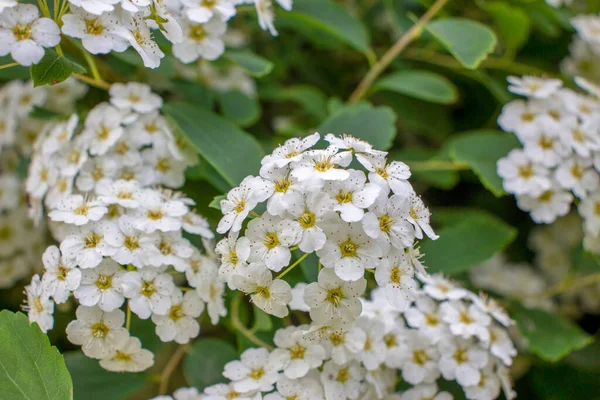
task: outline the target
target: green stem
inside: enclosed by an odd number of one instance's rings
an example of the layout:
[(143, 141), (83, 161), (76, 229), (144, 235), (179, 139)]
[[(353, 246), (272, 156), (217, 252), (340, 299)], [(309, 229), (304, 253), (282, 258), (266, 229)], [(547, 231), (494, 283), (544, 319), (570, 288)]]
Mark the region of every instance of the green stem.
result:
[(461, 162), (457, 162), (438, 160), (426, 160), (428, 161), (423, 161), (407, 162), (412, 172), (438, 171), (457, 170), (466, 170), (470, 169), (469, 164)]
[(169, 360), (160, 376), (159, 391), (159, 395), (163, 395), (168, 393), (168, 390), (170, 378), (179, 363), (185, 354), (190, 344), (190, 343), (183, 345), (179, 345), (178, 349), (175, 351)]
[(306, 253), (302, 256), (295, 262), (287, 268), (276, 277), (276, 279), (280, 279), (293, 269), (310, 254), (308, 253)]
[(265, 348), (272, 352), (273, 347), (263, 341), (257, 337), (245, 327), (239, 319), (239, 311), (240, 301), (242, 294), (238, 293), (232, 300), (231, 305), (231, 320), (232, 326), (249, 340), (253, 343), (257, 345)]
[(127, 309), (126, 318), (126, 322), (125, 326), (127, 331), (130, 331), (131, 319), (131, 311), (129, 301), (127, 301)]
[(600, 272), (596, 273), (577, 278), (569, 278), (563, 281), (544, 292), (537, 298), (547, 298), (556, 296), (570, 290), (585, 287), (595, 283), (600, 283)]
[(96, 64), (91, 54), (89, 54), (86, 50), (82, 49), (82, 53), (84, 57), (90, 68), (93, 78), (97, 81), (103, 82), (103, 80), (101, 77)]
[(0, 70), (8, 68), (15, 66), (16, 66), (20, 65), (16, 62), (12, 62), (14, 63), (4, 64), (6, 65), (0, 65)]

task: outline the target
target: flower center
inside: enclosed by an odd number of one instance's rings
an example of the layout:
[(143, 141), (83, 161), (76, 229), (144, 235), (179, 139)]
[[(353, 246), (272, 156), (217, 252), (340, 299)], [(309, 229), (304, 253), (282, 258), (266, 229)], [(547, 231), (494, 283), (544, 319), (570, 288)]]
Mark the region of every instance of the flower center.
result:
[(68, 272), (68, 269), (61, 265), (58, 266), (56, 274), (58, 280), (62, 281), (66, 280)]
[(582, 131), (578, 129), (574, 129), (572, 133), (572, 136), (575, 141), (580, 143), (584, 141), (585, 139), (585, 137)]
[(33, 306), (34, 310), (38, 313), (42, 313), (44, 310), (41, 300), (39, 297), (35, 297), (33, 301)]
[(391, 334), (386, 334), (383, 338), (386, 347), (390, 348), (394, 347), (398, 344), (395, 336)]
[(124, 241), (124, 244), (126, 248), (130, 251), (133, 251), (139, 248), (139, 242), (136, 236), (127, 236)]
[(467, 352), (463, 349), (457, 349), (454, 354), (453, 357), (459, 365), (460, 364), (467, 362), (468, 360)]
[(124, 200), (127, 199), (131, 199), (133, 198), (133, 194), (124, 190), (122, 190), (117, 194), (117, 198), (120, 199)]
[(73, 212), (77, 215), (85, 215), (88, 213), (89, 209), (86, 202), (80, 206), (76, 208)]
[(204, 28), (200, 25), (195, 25), (190, 29), (189, 36), (192, 40), (199, 41), (203, 39), (206, 35), (206, 32)]
[(87, 20), (86, 23), (86, 30), (88, 34), (95, 35), (100, 35), (103, 31), (104, 29), (102, 25), (98, 19), (94, 19), (92, 20)]
[(183, 311), (182, 306), (178, 305), (174, 305), (176, 306), (172, 306), (169, 312), (169, 318), (175, 321), (176, 321), (184, 317), (185, 315)]
[(0, 226), (0, 240), (7, 241), (12, 238), (13, 234), (13, 231), (11, 227), (7, 225), (3, 226)]
[(336, 195), (336, 199), (340, 204), (349, 203), (352, 201), (352, 192), (342, 190)]
[(354, 257), (358, 249), (358, 246), (349, 240), (346, 241), (340, 244), (340, 249), (342, 257)]
[(202, 0), (202, 3), (205, 7), (210, 8), (214, 7), (216, 4), (216, 0)]
[(344, 383), (350, 378), (350, 374), (348, 368), (343, 368), (339, 370), (337, 375), (336, 380), (342, 383)]
[(542, 136), (539, 140), (539, 145), (542, 149), (547, 150), (551, 150), (553, 147), (554, 141), (552, 138), (544, 136)]
[(235, 209), (236, 213), (240, 213), (245, 210), (246, 205), (246, 201), (243, 199), (238, 202), (237, 203)]
[(158, 128), (155, 122), (153, 121), (144, 125), (144, 128), (148, 134), (152, 134), (151, 135), (158, 131)]
[(152, 220), (159, 220), (163, 218), (163, 213), (159, 210), (149, 210), (147, 214), (147, 217)]
[(578, 165), (573, 165), (571, 168), (571, 173), (575, 178), (580, 179), (584, 176), (583, 175), (584, 171), (582, 167)]
[(120, 207), (117, 205), (113, 204), (108, 206), (108, 211), (106, 215), (106, 216), (108, 219), (112, 219), (116, 218), (120, 216)]
[(48, 180), (49, 176), (49, 170), (46, 168), (42, 168), (40, 171), (39, 175), (40, 179), (42, 182), (46, 182)]
[(159, 249), (162, 255), (167, 255), (171, 254), (172, 250), (170, 243), (164, 241), (160, 241), (162, 242), (159, 245)]
[(97, 132), (97, 137), (98, 139), (103, 141), (108, 139), (110, 135), (110, 129), (103, 125)]
[(264, 245), (270, 250), (278, 246), (279, 242), (278, 238), (276, 233), (267, 233), (264, 240)]
[(469, 324), (473, 323), (473, 320), (469, 313), (465, 312), (461, 312), (459, 315), (459, 319), (461, 323), (465, 324)]
[(93, 170), (91, 174), (92, 178), (96, 181), (98, 181), (104, 177), (104, 172), (102, 167), (98, 165), (96, 165)]
[(402, 270), (396, 266), (392, 268), (390, 272), (390, 281), (393, 283), (398, 284), (401, 280), (401, 279), (404, 274)]
[(331, 342), (334, 346), (337, 346), (343, 344), (345, 341), (345, 335), (342, 333), (332, 333), (329, 338)]
[(381, 231), (386, 233), (389, 232), (394, 222), (389, 216), (385, 215), (379, 218), (379, 226)]
[(251, 379), (258, 380), (262, 378), (264, 374), (265, 370), (261, 367), (257, 367), (259, 368), (252, 369), (250, 373), (248, 375)]
[(376, 173), (380, 176), (385, 179), (388, 178), (388, 174), (386, 168), (376, 168)]
[(372, 340), (370, 336), (367, 336), (363, 350), (366, 351), (370, 351), (372, 348)]
[(341, 289), (342, 288), (333, 288), (335, 289), (330, 289), (327, 293), (326, 300), (332, 304), (336, 307), (340, 306), (341, 301), (343, 298), (343, 293)]
[(140, 293), (145, 296), (148, 297), (152, 296), (156, 291), (156, 288), (153, 282), (154, 281), (144, 281), (142, 285)]
[(160, 172), (164, 173), (168, 172), (171, 168), (171, 163), (169, 159), (165, 158), (161, 158), (157, 161), (156, 166), (156, 170)]
[(230, 263), (235, 265), (238, 263), (239, 259), (235, 250), (231, 250), (229, 253), (229, 259)]
[(91, 329), (92, 333), (93, 338), (105, 338), (109, 332), (109, 328), (103, 323), (100, 322), (93, 325)]
[(544, 192), (538, 197), (538, 200), (541, 202), (548, 202), (552, 199), (553, 195), (553, 192), (549, 190)]
[(315, 162), (314, 168), (318, 171), (320, 172), (324, 172), (332, 168), (332, 164), (328, 161), (330, 160), (323, 160)]
[(13, 32), (16, 39), (20, 41), (23, 40), (29, 39), (31, 35), (31, 29), (29, 25), (19, 24), (14, 27)]
[(117, 351), (116, 355), (112, 358), (115, 360), (125, 362), (130, 362), (132, 359), (131, 355), (129, 354), (118, 351)]
[(298, 219), (299, 222), (301, 226), (305, 229), (307, 229), (313, 227), (316, 223), (316, 219), (314, 214), (308, 211), (305, 211)]
[(270, 298), (270, 292), (268, 287), (257, 287), (255, 292), (257, 296), (267, 299)]
[(130, 93), (128, 97), (129, 102), (134, 103), (139, 103), (141, 99), (142, 98), (138, 95), (133, 93)]
[(297, 344), (290, 348), (289, 353), (290, 351), (290, 357), (293, 359), (303, 359), (305, 354), (306, 348), (298, 344)]
[(420, 365), (424, 365), (428, 360), (428, 358), (424, 350), (418, 350), (413, 353), (413, 362), (416, 364)]
[(101, 239), (99, 235), (94, 232), (91, 232), (86, 235), (84, 239), (84, 244), (86, 248), (94, 248), (99, 244)]
[(70, 152), (67, 158), (68, 158), (68, 161), (72, 164), (76, 164), (79, 162), (81, 153), (78, 151), (74, 150)]
[(432, 314), (425, 314), (425, 319), (427, 324), (431, 326), (437, 326), (439, 321), (437, 316), (438, 315), (430, 313)]
[(96, 282), (96, 286), (102, 291), (110, 289), (112, 286), (112, 277), (108, 275), (99, 275)]
[(122, 156), (126, 154), (129, 150), (129, 146), (126, 142), (122, 141), (120, 141), (115, 145), (115, 149), (114, 147), (116, 153)]
[(535, 116), (535, 114), (528, 112), (526, 112), (521, 115), (521, 120), (524, 122), (531, 122), (534, 120)]
[(287, 192), (289, 188), (291, 183), (290, 182), (288, 179), (284, 179), (282, 180), (276, 181), (275, 186), (275, 191), (281, 193), (285, 193)]

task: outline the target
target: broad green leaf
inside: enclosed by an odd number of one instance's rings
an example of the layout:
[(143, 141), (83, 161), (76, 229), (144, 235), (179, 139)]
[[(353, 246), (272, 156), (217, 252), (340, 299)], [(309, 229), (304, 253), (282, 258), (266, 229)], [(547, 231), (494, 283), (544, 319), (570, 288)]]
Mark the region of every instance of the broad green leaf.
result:
[(233, 346), (224, 340), (214, 338), (198, 339), (189, 350), (183, 362), (183, 373), (188, 383), (201, 391), (206, 387), (214, 384), (227, 381), (222, 375), (225, 364), (233, 360), (238, 358), (237, 352)]
[(258, 332), (270, 332), (273, 328), (273, 323), (269, 315), (260, 309), (255, 306), (253, 308), (254, 321), (253, 325), (252, 330)]
[(220, 204), (221, 200), (225, 199), (227, 197), (224, 195), (221, 195), (214, 197), (212, 201), (210, 202), (208, 206), (211, 208), (218, 209), (216, 210), (221, 210)]
[(222, 113), (227, 119), (232, 121), (241, 127), (245, 127), (253, 125), (259, 119), (261, 112), (259, 103), (257, 99), (249, 96), (245, 93), (238, 90), (234, 90), (218, 94), (218, 99)]
[(349, 13), (348, 8), (329, 0), (295, 0), (292, 12), (283, 12), (278, 14), (277, 19), (277, 23), (282, 26), (286, 26), (306, 34), (311, 37), (316, 38), (323, 34), (342, 42), (364, 53), (369, 52), (369, 47), (370, 40), (368, 31), (361, 21), (353, 15)]
[(50, 345), (49, 339), (39, 328), (36, 324), (30, 324), (26, 316), (21, 313), (14, 313), (4, 309), (0, 314), (0, 398), (8, 400), (69, 400), (73, 398), (73, 384), (63, 357), (55, 347)]
[(85, 73), (87, 69), (63, 56), (60, 56), (54, 49), (46, 49), (45, 54), (41, 61), (37, 64), (30, 67), (30, 74), (35, 87), (51, 84), (55, 84), (64, 81), (74, 73)]
[(467, 132), (453, 139), (450, 145), (450, 155), (453, 161), (467, 163), (479, 178), (483, 185), (497, 197), (501, 196), (505, 193), (502, 187), (502, 180), (497, 174), (497, 168), (496, 166), (498, 159), (507, 155), (509, 151), (519, 145), (517, 138), (512, 134), (500, 132), (495, 130), (480, 130)]
[(303, 274), (306, 279), (306, 282), (316, 282), (318, 277), (318, 267), (319, 259), (316, 255), (316, 253), (312, 253), (304, 259), (300, 264)]
[(61, 114), (56, 112), (42, 107), (34, 106), (34, 108), (29, 112), (28, 117), (34, 119), (51, 121), (49, 120), (58, 120), (67, 119), (68, 115)]
[(396, 92), (411, 97), (430, 102), (442, 104), (450, 104), (455, 103), (458, 99), (458, 91), (455, 85), (445, 77), (433, 72), (417, 70), (400, 71), (384, 77), (374, 85), (374, 90), (384, 90)]
[(454, 55), (455, 58), (468, 69), (474, 69), (493, 51), (497, 41), (495, 33), (486, 26), (481, 23), (467, 19), (461, 18), (447, 18), (443, 19), (439, 19), (429, 23), (426, 27), (429, 32)]
[(202, 106), (208, 109), (212, 109), (213, 105), (213, 95), (207, 87), (200, 83), (176, 79), (173, 83), (177, 95), (183, 97), (184, 100), (190, 103), (194, 103), (196, 105)]
[(274, 67), (273, 63), (268, 60), (249, 51), (228, 50), (225, 54), (224, 57), (244, 68), (247, 72), (256, 77), (261, 77), (270, 73)]
[(128, 396), (139, 391), (144, 387), (147, 381), (143, 373), (128, 373), (126, 374), (106, 371), (99, 365), (99, 361), (87, 357), (80, 351), (73, 351), (65, 354), (65, 360), (73, 378), (74, 386), (74, 400), (93, 400), (124, 399)]
[(236, 186), (252, 171), (258, 171), (263, 154), (263, 150), (255, 138), (241, 130), (232, 123), (201, 107), (186, 103), (169, 103), (164, 105), (163, 110), (189, 139), (200, 154), (224, 179), (230, 186)]
[(275, 87), (269, 88), (260, 92), (261, 99), (277, 101), (292, 101), (301, 105), (304, 111), (312, 115), (319, 120), (324, 120), (327, 116), (327, 99), (323, 92), (314, 87), (306, 85), (293, 85), (295, 86), (279, 87)]
[(458, 223), (446, 226), (436, 232), (440, 237), (436, 240), (424, 240), (421, 244), (421, 252), (425, 254), (424, 263), (428, 268), (429, 272), (441, 272), (448, 275), (454, 275), (468, 270), (482, 263), (507, 247), (515, 238), (517, 234), (516, 229), (508, 225), (499, 219), (491, 215), (483, 214), (466, 214)]
[(319, 126), (318, 131), (323, 135), (328, 133), (341, 134), (345, 133), (367, 141), (380, 150), (386, 150), (391, 147), (396, 134), (395, 123), (396, 117), (393, 111), (388, 107), (383, 106), (375, 107), (365, 102), (343, 107), (325, 121)]
[(573, 351), (578, 350), (588, 345), (593, 342), (593, 338), (574, 323), (566, 318), (556, 314), (538, 309), (529, 309), (517, 303), (514, 310), (511, 314), (516, 321), (519, 328), (524, 337), (528, 340), (529, 347), (529, 351), (538, 356), (545, 361), (554, 362), (558, 361)]
[(196, 165), (192, 167), (187, 169), (186, 174), (187, 178), (194, 180), (204, 180), (210, 183), (216, 189), (220, 192), (225, 192), (229, 191), (232, 187), (207, 161), (200, 157), (199, 161)]
[(600, 393), (598, 393), (598, 385), (600, 381), (600, 373), (598, 370), (594, 371), (584, 371), (565, 365), (536, 365), (532, 369), (529, 375), (532, 388), (538, 396), (539, 395), (538, 399), (549, 400), (574, 400), (578, 399), (593, 400), (600, 400)]
[(502, 38), (505, 46), (510, 55), (514, 55), (528, 40), (530, 32), (530, 20), (528, 16), (522, 9), (512, 6), (505, 2), (497, 2), (485, 3), (483, 7), (490, 15)]

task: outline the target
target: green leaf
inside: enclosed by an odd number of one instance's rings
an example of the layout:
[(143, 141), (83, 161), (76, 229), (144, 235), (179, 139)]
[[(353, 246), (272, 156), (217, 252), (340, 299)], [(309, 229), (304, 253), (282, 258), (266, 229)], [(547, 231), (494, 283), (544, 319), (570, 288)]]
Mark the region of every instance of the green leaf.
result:
[(600, 400), (600, 395), (598, 392), (598, 384), (600, 381), (600, 373), (597, 371), (584, 371), (570, 367), (566, 365), (539, 365), (532, 368), (529, 380), (533, 390), (539, 395), (538, 399), (557, 400), (577, 399), (594, 400)]
[(208, 109), (212, 109), (213, 105), (213, 95), (207, 87), (200, 83), (181, 80), (174, 80), (173, 85), (176, 90), (176, 94), (183, 97), (188, 102), (202, 106)]
[(571, 321), (559, 315), (538, 309), (530, 309), (518, 304), (517, 304), (512, 315), (516, 322), (521, 332), (528, 341), (530, 351), (546, 361), (555, 362), (561, 359), (573, 351), (583, 348), (593, 342), (593, 338)]
[(261, 77), (267, 75), (272, 71), (274, 64), (268, 60), (249, 51), (239, 51), (229, 50), (225, 53), (224, 57), (244, 68), (247, 72), (256, 77)]
[(258, 332), (270, 332), (273, 328), (273, 323), (269, 315), (255, 306), (253, 306), (254, 321), (253, 325), (252, 330)]
[(445, 77), (433, 72), (417, 70), (400, 71), (384, 77), (375, 84), (374, 90), (385, 90), (399, 93), (411, 97), (430, 102), (442, 104), (450, 104), (455, 103), (458, 99), (458, 91), (455, 85)]
[(481, 23), (467, 19), (461, 18), (446, 18), (444, 19), (439, 19), (429, 23), (426, 27), (429, 32), (442, 44), (446, 47), (455, 58), (468, 69), (474, 69), (493, 51), (497, 41), (495, 33), (486, 26)]
[(483, 185), (497, 197), (501, 196), (505, 193), (502, 187), (502, 180), (497, 174), (497, 168), (496, 166), (498, 159), (507, 155), (510, 150), (519, 146), (518, 140), (514, 135), (494, 130), (479, 130), (477, 131), (471, 131), (455, 138), (450, 144), (450, 155), (453, 161), (458, 162), (464, 162), (468, 164), (472, 170), (479, 178)]
[[(406, 147), (401, 150), (393, 151), (388, 155), (388, 160), (396, 160), (405, 162), (410, 166), (411, 162), (432, 161), (448, 161), (449, 159), (445, 148), (437, 153), (433, 150), (422, 147)], [(431, 171), (424, 171), (412, 170), (411, 179), (419, 180), (445, 190), (451, 190), (459, 181), (459, 175), (458, 171), (449, 170)]]
[(70, 60), (63, 56), (58, 55), (58, 53), (52, 49), (46, 49), (45, 54), (41, 61), (37, 64), (30, 67), (30, 74), (35, 87), (51, 84), (55, 84), (64, 81), (74, 73), (85, 73), (87, 70), (80, 65)]
[(510, 5), (504, 2), (493, 2), (484, 4), (483, 7), (490, 15), (501, 36), (504, 40), (504, 44), (509, 54), (514, 55), (527, 41), (530, 35), (531, 25), (528, 15), (521, 9)]
[(68, 400), (73, 398), (73, 384), (63, 358), (56, 347), (50, 345), (49, 339), (39, 328), (36, 324), (30, 324), (26, 316), (21, 313), (14, 313), (4, 309), (0, 314), (0, 398), (8, 400)]
[(34, 108), (29, 112), (28, 117), (34, 119), (49, 121), (54, 120), (60, 120), (67, 119), (69, 116), (62, 114), (56, 112), (42, 107), (34, 106)]
[(314, 39), (316, 39), (323, 34), (342, 42), (364, 53), (370, 52), (370, 40), (367, 28), (364, 25), (358, 18), (349, 13), (348, 8), (338, 4), (329, 0), (295, 0), (293, 10), (286, 13), (279, 13), (277, 17), (277, 23), (282, 26), (291, 28), (299, 31)]
[(163, 110), (189, 139), (200, 154), (230, 186), (237, 186), (249, 173), (248, 171), (258, 171), (263, 154), (263, 150), (254, 137), (241, 130), (232, 123), (205, 109), (188, 103), (169, 103), (164, 105)]
[(261, 91), (260, 94), (261, 99), (276, 101), (292, 101), (301, 105), (304, 111), (312, 115), (319, 120), (324, 120), (327, 116), (327, 99), (323, 92), (316, 88), (308, 85), (293, 85), (295, 86), (279, 87), (272, 87)]
[(220, 196), (215, 196), (208, 206), (211, 208), (218, 209), (216, 210), (221, 210), (220, 205), (221, 200), (225, 199), (227, 197), (224, 195), (218, 195)]
[(253, 125), (259, 119), (261, 112), (259, 103), (256, 98), (252, 98), (245, 93), (237, 90), (230, 91), (218, 94), (218, 100), (222, 111), (225, 117), (240, 126), (245, 127)]
[(364, 102), (343, 107), (325, 121), (319, 126), (318, 131), (323, 135), (327, 133), (342, 134), (346, 133), (369, 142), (377, 149), (382, 150), (386, 150), (391, 147), (396, 134), (395, 123), (396, 117), (393, 111), (388, 107), (383, 106), (375, 107), (370, 104)]
[(106, 371), (100, 366), (98, 361), (85, 356), (81, 351), (73, 351), (65, 354), (65, 360), (73, 378), (74, 386), (74, 400), (93, 400), (124, 399), (128, 396), (141, 390), (147, 382), (143, 373), (128, 373), (126, 374)]
[(214, 384), (227, 381), (222, 375), (225, 364), (237, 358), (237, 353), (234, 347), (224, 340), (214, 338), (198, 339), (189, 350), (183, 362), (183, 372), (188, 384), (195, 387), (201, 391), (206, 387)]
[(436, 240), (426, 240), (421, 243), (421, 252), (425, 254), (424, 262), (430, 272), (441, 272), (448, 275), (454, 275), (468, 270), (482, 263), (504, 249), (516, 238), (517, 230), (495, 217), (486, 213), (467, 213), (458, 223), (446, 226), (435, 233), (441, 236)]

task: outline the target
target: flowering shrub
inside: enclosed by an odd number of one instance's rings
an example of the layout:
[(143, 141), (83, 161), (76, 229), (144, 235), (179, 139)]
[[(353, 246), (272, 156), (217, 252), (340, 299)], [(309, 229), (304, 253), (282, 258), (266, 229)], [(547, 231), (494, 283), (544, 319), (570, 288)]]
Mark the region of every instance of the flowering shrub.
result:
[(586, 0), (499, 0), (478, 2), (371, 0), (0, 0), (0, 400), (460, 400), (593, 398), (600, 380), (597, 343), (600, 307), (600, 78), (595, 67), (600, 58), (599, 3)]

